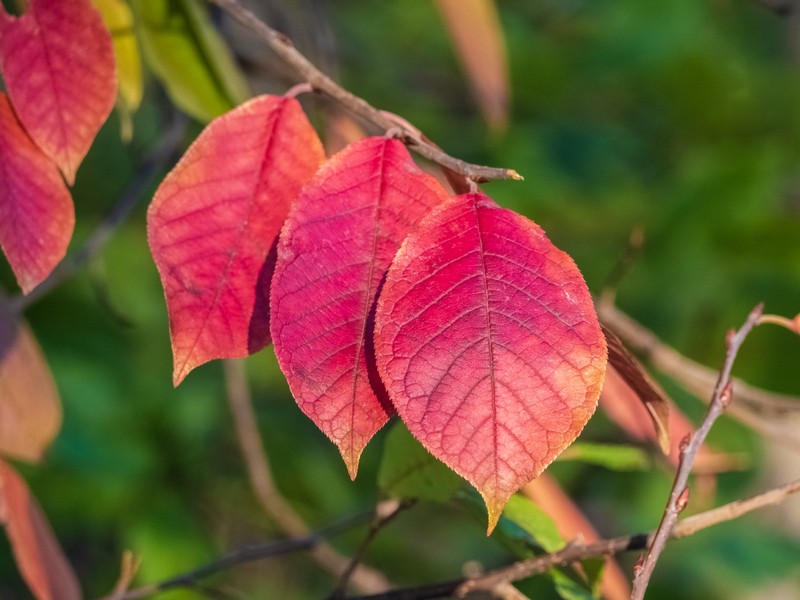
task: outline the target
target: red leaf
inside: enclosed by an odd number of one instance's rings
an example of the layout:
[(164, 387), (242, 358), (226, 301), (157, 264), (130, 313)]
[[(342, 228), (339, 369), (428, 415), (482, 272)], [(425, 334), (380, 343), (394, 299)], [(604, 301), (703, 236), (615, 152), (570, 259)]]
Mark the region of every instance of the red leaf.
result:
[(269, 285), (274, 265), (274, 247), (281, 227), (302, 185), (315, 173), (324, 158), (323, 147), (296, 99), (265, 95), (251, 100), (210, 123), (160, 185), (148, 212), (148, 240), (165, 289), (174, 359), (174, 385), (178, 385), (193, 368), (212, 359), (242, 357), (261, 349), (269, 342)]
[(64, 256), (74, 227), (74, 210), (70, 194), (53, 163), (35, 146), (23, 129), (16, 117), (6, 96), (0, 93), (0, 243), (23, 291), (27, 293), (42, 281), (53, 269)]
[(11, 467), (0, 459), (0, 522), (5, 525), (15, 559), (21, 574), (37, 600), (79, 600), (81, 596), (80, 586), (56, 539), (44, 514), (36, 501), (31, 495), (25, 483)]
[(339, 448), (351, 477), (356, 476), (359, 459), (366, 444), (393, 412), (374, 366), (372, 343), (375, 302), (383, 276), (407, 232), (434, 206), (448, 197), (446, 191), (431, 177), (418, 168), (401, 142), (384, 138), (368, 138), (349, 146), (326, 163), (295, 203), (281, 235), (272, 292), (272, 335), (278, 360), (299, 406)]
[(27, 11), (19, 18), (9, 15), (0, 5), (0, 65), (9, 95), (20, 120), (36, 144), (57, 163), (68, 183), (72, 184), (77, 170), (100, 127), (113, 108), (116, 94), (116, 71), (110, 34), (90, 0), (30, 0)]
[(491, 532), (509, 496), (537, 475), (577, 437), (596, 407), (606, 365), (606, 347), (586, 285), (570, 256), (555, 248), (538, 226), (514, 212), (500, 208), (489, 198), (480, 194), (466, 194), (437, 208), (404, 242), (391, 267), (378, 304), (375, 347), (378, 369), (398, 412), (410, 430), (430, 452), (473, 484), (487, 503)]
[(44, 358), (30, 330), (23, 324), (4, 306), (0, 305), (0, 453), (31, 461), (38, 461), (60, 429), (61, 421), (61, 407), (57, 390)]

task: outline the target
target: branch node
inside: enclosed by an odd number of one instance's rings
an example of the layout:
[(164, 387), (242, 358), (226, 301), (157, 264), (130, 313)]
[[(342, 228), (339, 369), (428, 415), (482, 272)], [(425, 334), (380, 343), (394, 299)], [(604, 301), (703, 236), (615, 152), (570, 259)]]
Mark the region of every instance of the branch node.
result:
[(723, 409), (726, 409), (730, 404), (733, 398), (733, 381), (728, 381), (723, 390), (720, 396), (720, 403)]
[(675, 507), (678, 513), (683, 512), (686, 508), (688, 504), (690, 492), (688, 487), (684, 487), (682, 491), (676, 500)]

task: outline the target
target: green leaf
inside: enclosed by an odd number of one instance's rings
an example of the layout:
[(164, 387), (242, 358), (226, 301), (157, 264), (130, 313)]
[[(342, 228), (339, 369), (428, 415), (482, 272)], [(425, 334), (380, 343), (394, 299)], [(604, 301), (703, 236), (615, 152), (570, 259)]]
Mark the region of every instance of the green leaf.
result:
[(378, 475), (378, 486), (390, 496), (406, 499), (414, 498), (442, 502), (449, 500), (462, 486), (464, 482), (459, 476), (430, 454), (410, 433), (402, 422), (396, 422), (387, 436), (381, 464)]
[(556, 525), (548, 515), (529, 500), (515, 493), (505, 507), (498, 527), (503, 534), (512, 540), (533, 542), (549, 553), (555, 552), (564, 547), (565, 542)]
[[(596, 600), (599, 596), (593, 585), (579, 579), (577, 576), (573, 577), (563, 570), (559, 569), (551, 569), (548, 573), (553, 581), (555, 589), (559, 596), (565, 600)], [(593, 577), (587, 573), (589, 582), (599, 582), (599, 575), (602, 571), (603, 562), (600, 561), (601, 569)], [(589, 560), (584, 565), (588, 564)]]
[(246, 100), (250, 95), (246, 82), (229, 49), (212, 24), (204, 7), (196, 0), (132, 0), (135, 22), (146, 60), (157, 77), (161, 80), (173, 102), (185, 112), (203, 122), (207, 122)]
[(651, 462), (647, 453), (640, 449), (632, 446), (623, 445), (576, 442), (561, 454), (558, 460), (567, 461), (577, 461), (600, 466), (616, 471), (631, 471), (646, 470), (650, 468)]
[[(565, 546), (565, 542), (556, 525), (547, 514), (525, 497), (515, 494), (506, 506), (498, 525), (498, 532), (512, 551), (523, 559), (533, 554), (530, 548), (533, 543), (539, 546), (547, 553), (557, 552)], [(563, 600), (592, 600), (598, 597), (596, 588), (604, 561), (600, 559), (599, 561), (588, 560), (583, 562), (583, 572), (586, 576), (586, 581), (571, 569), (553, 568), (547, 572), (553, 583), (556, 591)]]

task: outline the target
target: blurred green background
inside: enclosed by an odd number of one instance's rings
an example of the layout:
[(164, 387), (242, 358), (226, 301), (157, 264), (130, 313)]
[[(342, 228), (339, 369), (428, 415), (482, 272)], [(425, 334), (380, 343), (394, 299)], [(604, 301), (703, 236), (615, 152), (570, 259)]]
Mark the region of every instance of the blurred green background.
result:
[[(618, 285), (617, 304), (685, 355), (715, 368), (722, 363), (724, 331), (739, 326), (755, 303), (764, 301), (767, 312), (792, 316), (800, 311), (800, 17), (782, 18), (748, 0), (672, 0), (658, 4), (631, 0), (505, 0), (498, 2), (511, 69), (511, 113), (506, 133), (490, 133), (479, 113), (436, 6), (430, 1), (277, 0), (258, 3), (266, 16), (352, 92), (411, 121), (449, 153), (469, 161), (517, 169), (526, 181), (488, 183), (482, 188), (501, 204), (533, 218), (578, 263), (593, 293), (601, 292), (635, 228), (644, 232), (644, 246)], [(270, 539), (281, 535), (252, 498), (227, 407), (220, 364), (197, 368), (176, 391), (171, 385), (171, 357), (164, 297), (145, 239), (145, 212), (153, 187), (95, 262), (26, 312), (59, 385), (65, 412), (63, 431), (41, 466), (19, 466), (47, 514), (90, 598), (109, 592), (117, 577), (121, 552), (129, 548), (144, 560), (136, 583), (153, 582), (192, 568), (244, 542)], [(800, 598), (800, 505), (789, 503), (783, 510), (766, 510), (669, 545), (656, 571), (648, 599)], [(351, 483), (337, 451), (296, 407), (269, 347), (246, 361), (261, 430), (279, 488), (312, 528), (369, 508), (380, 498), (375, 479), (388, 427), (366, 448), (357, 482)], [(485, 537), (485, 516), (455, 503), (421, 503), (403, 514), (378, 537), (365, 560), (402, 586), (459, 577), (464, 563), (476, 559), (489, 569), (513, 558), (499, 541)], [(121, 142), (119, 116), (110, 118), (80, 170), (74, 192), (78, 222), (72, 248), (79, 247), (136, 174), (136, 165), (169, 121), (170, 101), (157, 80), (148, 76), (144, 103), (135, 116), (132, 142)], [(551, 469), (604, 535), (649, 531), (657, 525), (672, 478), (664, 468), (622, 473), (566, 461)], [(747, 469), (719, 476), (716, 503), (727, 502), (797, 476), (800, 460), (732, 420), (723, 419), (711, 435), (717, 449), (747, 453)], [(322, 598), (334, 584), (304, 553), (233, 569), (208, 581), (233, 598)], [(748, 339), (735, 372), (755, 385), (800, 396), (800, 339), (782, 329), (762, 327)], [(276, 74), (264, 48), (236, 39), (255, 88), (284, 92), (289, 83)], [(4, 539), (0, 544), (0, 597), (6, 600), (29, 598)], [(626, 435), (598, 412), (583, 435), (586, 440), (627, 443)], [(694, 420), (702, 415), (702, 404), (665, 379), (661, 382)], [(519, 584), (533, 598), (557, 598), (547, 577)], [(365, 532), (363, 528), (332, 540), (343, 553), (352, 552)], [(312, 120), (324, 130), (326, 104), (306, 98)], [(160, 596), (172, 600), (202, 597), (199, 592), (179, 591)], [(215, 10), (211, 17), (229, 34), (229, 23)], [(4, 263), (1, 274), (8, 290), (13, 281)], [(619, 557), (629, 573), (635, 555)], [(186, 141), (201, 129), (195, 122)]]

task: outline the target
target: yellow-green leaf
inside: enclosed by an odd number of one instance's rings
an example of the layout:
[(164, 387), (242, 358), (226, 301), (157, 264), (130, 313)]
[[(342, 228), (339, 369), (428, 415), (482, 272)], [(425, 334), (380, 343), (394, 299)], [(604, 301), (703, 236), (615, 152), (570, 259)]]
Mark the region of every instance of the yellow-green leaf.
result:
[(245, 80), (229, 49), (211, 22), (205, 7), (196, 0), (133, 0), (135, 19), (145, 58), (155, 75), (161, 80), (172, 100), (179, 108), (200, 121), (207, 122), (246, 100), (250, 94)]
[(100, 12), (104, 22), (111, 32), (118, 77), (117, 106), (121, 121), (122, 135), (123, 139), (130, 139), (132, 132), (132, 114), (139, 108), (143, 95), (143, 82), (139, 49), (134, 30), (132, 13), (130, 7), (122, 0), (92, 0), (94, 5)]

